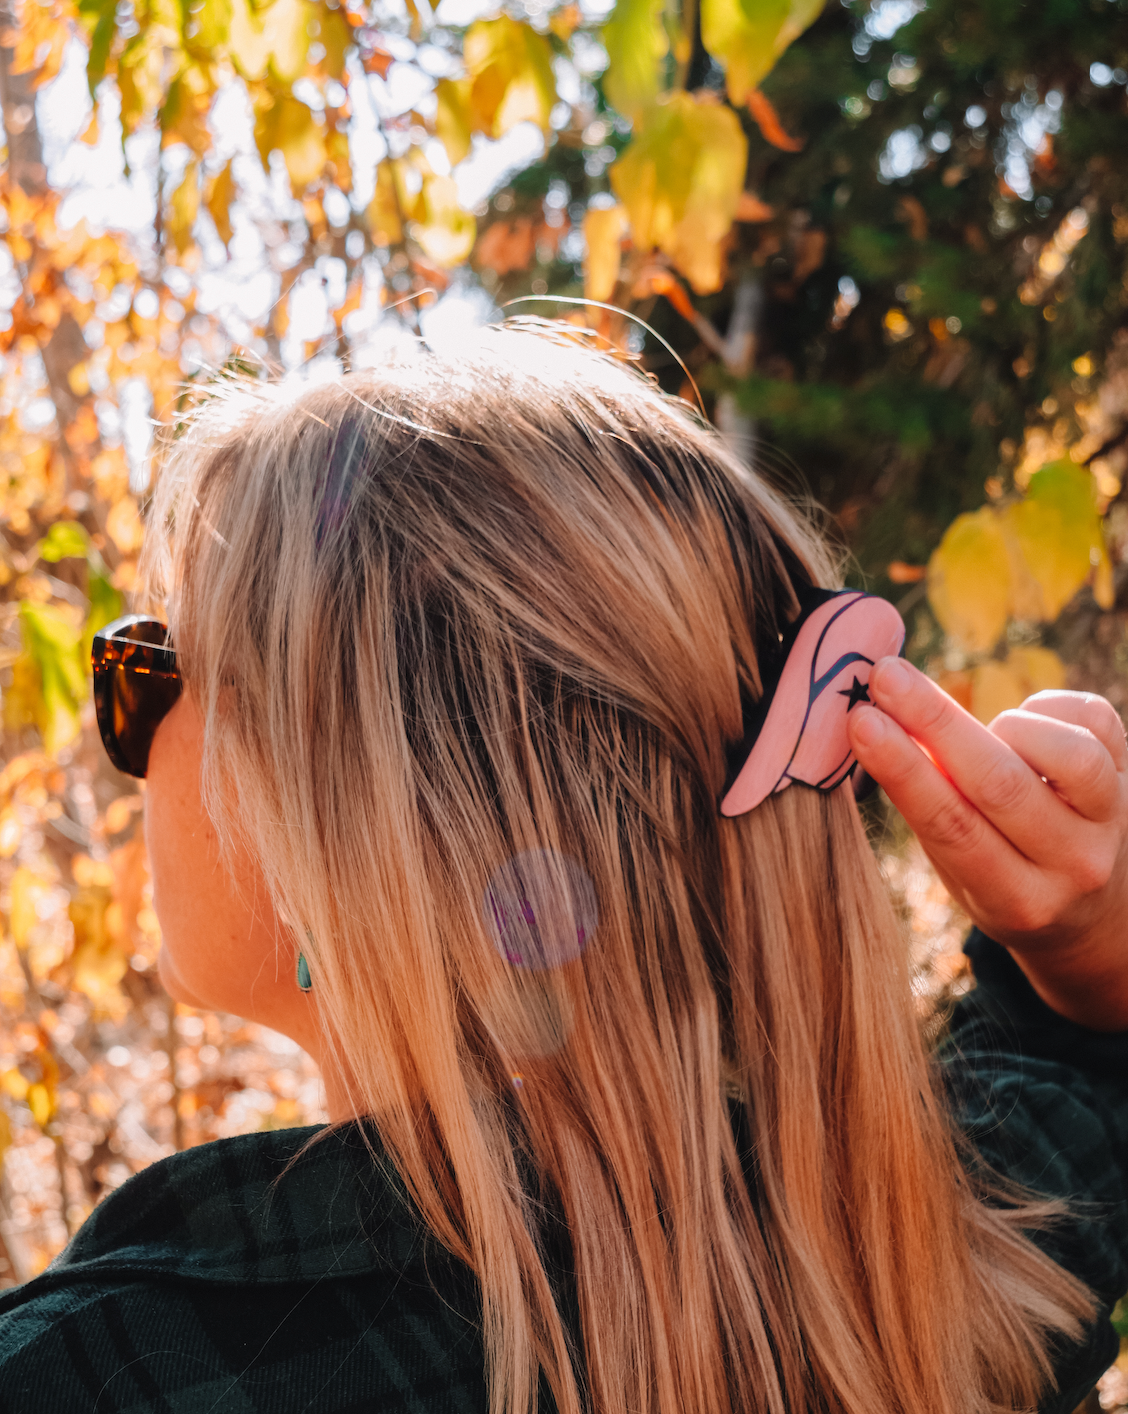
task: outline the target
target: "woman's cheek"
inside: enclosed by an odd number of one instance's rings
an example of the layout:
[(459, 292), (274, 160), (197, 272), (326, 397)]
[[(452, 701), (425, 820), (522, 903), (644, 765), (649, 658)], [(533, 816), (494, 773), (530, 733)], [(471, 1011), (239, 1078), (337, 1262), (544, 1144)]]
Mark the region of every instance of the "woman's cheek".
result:
[(182, 696), (157, 731), (151, 751), (145, 798), (145, 828), (153, 885), (153, 905), (162, 929), (162, 946), (157, 972), (172, 998), (195, 1007), (224, 1011), (261, 1022), (309, 1044), (309, 1004), (295, 983), (296, 952), (288, 932), (279, 925), (258, 866), (247, 856), (228, 863), (221, 856), (218, 838), (203, 805), (199, 786), (204, 724), (187, 694)]

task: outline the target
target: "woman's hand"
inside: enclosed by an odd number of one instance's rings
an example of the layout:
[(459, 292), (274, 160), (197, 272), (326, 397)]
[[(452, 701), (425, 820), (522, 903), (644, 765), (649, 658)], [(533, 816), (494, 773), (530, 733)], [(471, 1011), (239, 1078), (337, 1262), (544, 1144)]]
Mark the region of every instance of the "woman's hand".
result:
[(874, 667), (869, 686), (875, 707), (858, 706), (849, 716), (851, 742), (862, 766), (879, 782), (915, 832), (949, 890), (982, 930), (1009, 948), (1039, 994), (1061, 1014), (1098, 1030), (1128, 1029), (1128, 753), (1124, 730), (1112, 704), (1095, 695), (1063, 691), (1040, 692), (984, 727), (924, 675), (901, 659), (885, 658)]

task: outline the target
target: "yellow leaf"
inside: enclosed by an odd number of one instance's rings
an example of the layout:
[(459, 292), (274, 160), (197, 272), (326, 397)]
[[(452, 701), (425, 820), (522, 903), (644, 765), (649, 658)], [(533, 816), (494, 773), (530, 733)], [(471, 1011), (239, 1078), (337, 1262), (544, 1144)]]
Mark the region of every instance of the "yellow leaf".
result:
[(1046, 690), (1057, 690), (1065, 687), (1066, 681), (1066, 671), (1064, 663), (1054, 650), (1038, 646), (1012, 648), (1007, 661), (1013, 664), (1023, 682), (1026, 696)]
[(166, 46), (177, 48), (179, 35), (159, 23), (146, 25), (126, 45), (118, 60), (118, 85), (121, 96), (120, 117), (126, 135), (133, 133), (140, 123), (158, 112), (165, 99)]
[(71, 867), (75, 882), (83, 889), (98, 887), (109, 888), (113, 882), (113, 869), (107, 862), (94, 860), (91, 856), (79, 853), (74, 856)]
[(117, 834), (125, 829), (132, 819), (135, 811), (140, 808), (142, 797), (135, 795), (126, 797), (119, 797), (111, 802), (106, 809), (104, 820), (107, 835)]
[(2, 1166), (5, 1155), (12, 1142), (12, 1132), (11, 1123), (6, 1111), (0, 1108), (0, 1169)]
[(351, 158), (347, 131), (337, 127), (331, 127), (326, 130), (325, 139), (327, 158), (331, 171), (331, 178), (342, 192), (349, 193), (352, 188), (352, 177)]
[(198, 158), (204, 156), (212, 145), (212, 138), (206, 122), (212, 94), (212, 84), (197, 66), (191, 64), (172, 81), (159, 114), (159, 121), (163, 146), (183, 141)]
[(26, 1097), (26, 1101), (34, 1119), (41, 1129), (45, 1129), (55, 1112), (55, 1096), (52, 1089), (42, 1082), (35, 1082), (29, 1086)]
[(604, 90), (610, 103), (622, 113), (635, 119), (656, 99), (661, 87), (661, 67), (669, 48), (663, 20), (664, 0), (617, 0), (612, 16), (601, 32), (609, 61), (604, 81)]
[(41, 676), (35, 660), (31, 653), (25, 650), (16, 657), (12, 664), (12, 677), (3, 699), (3, 720), (6, 731), (17, 732), (36, 723), (41, 701)]
[(988, 660), (972, 670), (971, 710), (978, 720), (987, 725), (1001, 713), (1018, 707), (1035, 692), (1063, 687), (1065, 683), (1065, 668), (1057, 654), (1047, 648), (1027, 647), (1012, 650), (1005, 661)]
[(1089, 470), (1065, 458), (1042, 468), (1032, 476), (1023, 500), (1008, 507), (1006, 515), (1021, 552), (1040, 593), (1040, 618), (1052, 622), (1106, 556), (1101, 524), (1096, 505), (1093, 479)]
[(48, 890), (48, 883), (42, 876), (26, 866), (20, 866), (15, 870), (10, 883), (9, 927), (13, 941), (21, 951), (26, 950), (33, 931), (39, 920), (39, 905)]
[(943, 630), (970, 651), (985, 652), (993, 647), (1006, 627), (1011, 598), (1012, 577), (1006, 543), (998, 515), (988, 506), (959, 516), (952, 522), (931, 558), (928, 566), (927, 589), (929, 604)]
[(435, 122), (436, 132), (445, 147), (448, 158), (452, 166), (463, 160), (470, 150), (472, 126), (471, 111), (471, 82), (467, 79), (456, 80), (440, 79), (436, 85), (437, 108)]
[(611, 170), (611, 186), (628, 211), (634, 244), (642, 251), (658, 248), (668, 254), (699, 295), (714, 292), (723, 283), (721, 242), (730, 230), (743, 188), (747, 159), (747, 143), (735, 112), (705, 98), (678, 91), (657, 102), (646, 123)]
[(310, 42), (309, 24), (316, 16), (316, 9), (305, 0), (274, 0), (269, 6), (252, 9), (247, 0), (233, 0), (229, 32), (229, 51), (236, 68), (245, 79), (254, 80), (262, 79), (269, 69), (275, 78), (288, 85), (301, 76), (305, 70)]
[(225, 245), (231, 240), (232, 228), (230, 217), (230, 209), (235, 199), (237, 192), (233, 174), (233, 160), (229, 160), (221, 171), (209, 178), (205, 187), (204, 203), (215, 225), (218, 235)]
[(198, 163), (189, 162), (183, 178), (174, 191), (169, 201), (169, 211), (166, 225), (178, 252), (182, 255), (193, 244), (192, 231), (199, 207)]
[(464, 62), (471, 85), (471, 109), (475, 128), (496, 139), (521, 122), (532, 121), (547, 133), (550, 129), (550, 115), (557, 98), (550, 43), (528, 25), (503, 15), (497, 19), (478, 21), (466, 32), (463, 50)]
[(401, 243), (403, 239), (403, 219), (406, 213), (407, 199), (403, 184), (400, 163), (392, 158), (379, 163), (376, 175), (375, 193), (367, 211), (367, 218), (373, 241), (377, 245), (387, 246)]
[(0, 1074), (0, 1088), (13, 1099), (20, 1102), (26, 1099), (29, 1083), (17, 1068), (11, 1068)]
[(270, 56), (271, 47), (263, 26), (246, 0), (232, 0), (228, 38), (228, 49), (236, 71), (246, 80), (257, 81), (264, 77)]
[(127, 970), (128, 962), (120, 943), (108, 926), (108, 915), (111, 903), (111, 895), (107, 887), (93, 887), (80, 890), (69, 904), (68, 915), (74, 929), (75, 943), (69, 962), (71, 985), (99, 1006), (113, 1006), (118, 997), (118, 985)]
[(429, 258), (441, 267), (457, 266), (468, 258), (476, 237), (476, 219), (459, 206), (457, 185), (452, 177), (433, 175), (425, 176), (418, 206), (419, 218), (412, 228), (412, 234)]
[(710, 54), (725, 68), (728, 96), (733, 104), (741, 106), (774, 66), (779, 56), (821, 13), (825, 0), (708, 0), (701, 0), (701, 40)]
[(135, 498), (127, 495), (119, 499), (111, 509), (106, 520), (106, 530), (120, 550), (125, 554), (131, 554), (139, 549), (143, 541), (144, 529)]
[(256, 105), (255, 139), (265, 168), (272, 150), (280, 150), (285, 161), (294, 194), (299, 195), (321, 176), (328, 157), (323, 131), (317, 124), (309, 107), (288, 94), (268, 96), (262, 106)]
[(619, 280), (621, 261), (621, 243), (627, 224), (626, 210), (621, 204), (610, 207), (589, 209), (584, 218), (583, 230), (587, 245), (587, 252), (584, 264), (584, 293), (586, 298), (602, 302), (609, 301)]

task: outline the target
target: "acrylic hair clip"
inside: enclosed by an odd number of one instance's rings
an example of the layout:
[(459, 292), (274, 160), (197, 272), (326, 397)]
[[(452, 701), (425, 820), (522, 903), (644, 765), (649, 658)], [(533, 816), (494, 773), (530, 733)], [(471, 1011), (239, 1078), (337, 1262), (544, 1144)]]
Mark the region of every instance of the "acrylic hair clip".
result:
[(762, 668), (764, 694), (746, 721), (746, 732), (721, 798), (720, 813), (729, 818), (749, 812), (769, 796), (797, 783), (822, 791), (832, 791), (852, 774), (857, 763), (849, 744), (846, 720), (851, 709), (868, 700), (869, 674), (877, 658), (901, 653), (906, 630), (897, 609), (884, 599), (857, 591), (832, 591), (803, 586), (797, 589), (801, 612), (783, 636), (778, 652)]

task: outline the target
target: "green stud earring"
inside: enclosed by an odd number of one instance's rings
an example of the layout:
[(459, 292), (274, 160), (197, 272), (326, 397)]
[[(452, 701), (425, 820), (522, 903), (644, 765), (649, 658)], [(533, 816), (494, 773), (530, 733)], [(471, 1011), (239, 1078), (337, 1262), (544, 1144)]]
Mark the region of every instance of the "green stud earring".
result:
[[(298, 953), (298, 986), (303, 991), (311, 991), (314, 986), (314, 979), (310, 975), (310, 965), (305, 960), (305, 953)], [(308, 929), (306, 935), (312, 944), (314, 937)]]

